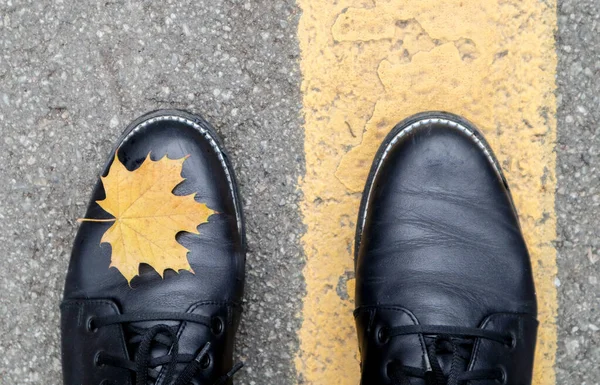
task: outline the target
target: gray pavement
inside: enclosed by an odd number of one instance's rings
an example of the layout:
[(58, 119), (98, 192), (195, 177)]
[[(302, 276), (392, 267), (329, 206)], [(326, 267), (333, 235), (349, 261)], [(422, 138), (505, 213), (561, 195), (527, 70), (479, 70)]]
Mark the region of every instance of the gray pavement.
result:
[[(58, 323), (58, 306), (71, 246), (77, 226), (75, 219), (83, 214), (91, 188), (110, 148), (128, 122), (148, 110), (167, 107), (182, 108), (203, 114), (223, 135), (239, 177), (247, 216), (249, 245), (246, 310), (236, 356), (247, 364), (236, 379), (238, 384), (295, 384), (293, 357), (298, 345), (296, 334), (300, 321), (298, 317), (304, 289), (302, 276), (303, 258), (299, 240), (303, 230), (298, 212), (297, 179), (304, 171), (296, 32), (299, 10), (293, 0), (206, 0), (122, 1), (0, 0), (0, 239), (0, 352), (0, 384), (59, 384), (61, 380)], [(557, 214), (559, 222), (557, 244), (559, 260), (559, 348), (557, 366), (558, 384), (600, 385), (600, 241), (597, 236), (600, 226), (600, 80), (600, 2), (596, 0), (561, 0), (559, 6), (558, 54), (559, 113)]]
[(555, 282), (559, 287), (559, 333), (557, 367), (557, 384), (600, 385), (600, 147), (600, 2), (596, 0), (563, 0), (559, 2), (558, 64), (558, 141), (557, 194), (556, 207), (558, 219), (558, 236), (556, 241), (558, 252), (559, 280)]

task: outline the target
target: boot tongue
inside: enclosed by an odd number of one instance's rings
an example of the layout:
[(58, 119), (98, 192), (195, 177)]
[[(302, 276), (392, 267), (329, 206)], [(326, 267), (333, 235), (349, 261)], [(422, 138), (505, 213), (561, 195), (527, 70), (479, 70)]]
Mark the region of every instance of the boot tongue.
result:
[[(147, 321), (141, 322), (131, 323), (124, 326), (124, 332), (127, 343), (127, 347), (130, 359), (136, 362), (143, 358), (138, 356), (138, 350), (145, 333), (149, 330), (158, 325), (164, 325), (173, 328), (176, 333), (181, 322), (177, 321)], [(150, 353), (150, 359), (166, 356), (169, 354), (171, 346), (173, 342), (165, 334), (158, 334), (152, 342)], [(162, 370), (162, 366), (152, 368), (158, 371)]]
[[(171, 321), (145, 321), (125, 325), (124, 330), (131, 361), (136, 361), (144, 357), (138, 357), (138, 351), (141, 341), (144, 337), (144, 333), (157, 325), (164, 325), (170, 327), (174, 330), (178, 344), (178, 355), (180, 359), (182, 355), (196, 356), (211, 338), (211, 330), (204, 325), (191, 322)], [(217, 343), (210, 346), (212, 364), (211, 369), (204, 371), (204, 378), (212, 382), (219, 375), (223, 365), (229, 366), (233, 365), (228, 361), (223, 362), (220, 357), (223, 348)], [(159, 333), (153, 341), (150, 353), (150, 359), (168, 356), (171, 352), (172, 341), (165, 335)], [(190, 313), (202, 315), (218, 314), (219, 305), (207, 305), (194, 308)], [(176, 365), (173, 375), (177, 379), (186, 367), (188, 363), (181, 363)], [(164, 375), (151, 384), (156, 385), (166, 385)], [(152, 368), (155, 372), (159, 373), (169, 365), (168, 364)]]
[(428, 349), (428, 353), (430, 364), (433, 370), (434, 374), (442, 375), (447, 379), (450, 373), (461, 373), (467, 370), (472, 354), (474, 344), (474, 340), (470, 338), (434, 337), (426, 337), (426, 342)]

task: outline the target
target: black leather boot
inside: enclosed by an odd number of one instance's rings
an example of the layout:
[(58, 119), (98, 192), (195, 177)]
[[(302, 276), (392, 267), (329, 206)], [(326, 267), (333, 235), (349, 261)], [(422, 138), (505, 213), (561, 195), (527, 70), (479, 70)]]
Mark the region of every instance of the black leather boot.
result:
[[(150, 113), (134, 121), (127, 129), (111, 154), (103, 172), (103, 180), (98, 181), (74, 244), (61, 308), (62, 354), (65, 385), (113, 385), (134, 384), (181, 385), (194, 384), (205, 385), (230, 384), (232, 375), (241, 366), (232, 361), (235, 334), (240, 320), (244, 281), (245, 247), (244, 223), (233, 169), (213, 128), (201, 118), (182, 111), (166, 110)], [(161, 252), (165, 239), (155, 230), (163, 225), (165, 233), (171, 231), (169, 222), (153, 220), (164, 213), (160, 207), (136, 207), (137, 216), (149, 215), (148, 233), (142, 228), (134, 229), (140, 243), (134, 246), (147, 251), (136, 257), (162, 259), (164, 264), (134, 264), (132, 277), (115, 265), (116, 254), (131, 246), (132, 238), (122, 245), (103, 241), (105, 233), (113, 226), (117, 226), (113, 216), (104, 210), (107, 192), (103, 184), (113, 162), (120, 162), (127, 170), (122, 169), (122, 175), (137, 171), (145, 164), (165, 158), (180, 159), (182, 164), (177, 172), (182, 178), (173, 185), (172, 195), (189, 197), (191, 204), (202, 203), (215, 212), (206, 222), (188, 231), (178, 233), (176, 223), (173, 238), (183, 250), (183, 265), (189, 263), (189, 269), (171, 269), (170, 254)], [(126, 196), (129, 192), (140, 195), (153, 193), (153, 186), (141, 184), (128, 188), (115, 202), (134, 206), (133, 200)], [(174, 176), (158, 175), (158, 180)], [(123, 235), (127, 225), (123, 219)]]
[(497, 160), (479, 131), (463, 118), (446, 113), (432, 112), (414, 116), (398, 124), (388, 136), (377, 154), (366, 185), (359, 214), (356, 237), (356, 321), (361, 352), (363, 385), (455, 385), (460, 384), (495, 385), (499, 384), (527, 385), (531, 383), (537, 326), (537, 304), (530, 260), (507, 184)]

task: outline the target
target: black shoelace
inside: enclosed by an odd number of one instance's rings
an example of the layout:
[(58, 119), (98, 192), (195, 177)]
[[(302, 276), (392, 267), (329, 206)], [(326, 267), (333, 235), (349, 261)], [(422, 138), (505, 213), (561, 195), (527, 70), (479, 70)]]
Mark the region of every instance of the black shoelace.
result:
[[(411, 325), (380, 330), (378, 337), (381, 341), (386, 341), (393, 337), (416, 334), (422, 335), (426, 338), (427, 353), (431, 368), (430, 372), (419, 368), (404, 365), (397, 361), (391, 364), (388, 372), (395, 385), (411, 385), (410, 378), (420, 378), (425, 380), (426, 385), (459, 385), (466, 381), (487, 380), (495, 380), (502, 384), (505, 383), (506, 376), (504, 371), (500, 368), (481, 370), (464, 370), (470, 359), (475, 339), (480, 338), (500, 343), (508, 347), (514, 346), (515, 341), (513, 336), (497, 332), (475, 328), (470, 328), (446, 326), (431, 326)], [(443, 371), (439, 359), (439, 353), (451, 355), (450, 368), (447, 375)]]
[[(96, 365), (105, 365), (123, 368), (136, 373), (136, 385), (148, 385), (149, 380), (156, 380), (160, 373), (156, 368), (167, 364), (163, 383), (177, 385), (189, 385), (199, 370), (206, 369), (210, 363), (210, 358), (208, 354), (210, 347), (210, 342), (206, 343), (196, 355), (186, 354), (179, 354), (179, 348), (177, 334), (177, 327), (160, 324), (147, 329), (130, 327), (136, 334), (128, 340), (129, 344), (139, 344), (135, 357), (135, 362), (101, 352), (96, 357)], [(99, 317), (90, 319), (88, 327), (93, 330), (109, 325), (153, 321), (171, 321), (190, 322), (206, 326), (215, 334), (215, 327), (214, 320), (205, 316), (188, 313), (150, 313), (146, 314), (128, 314)], [(217, 379), (215, 383), (210, 385), (223, 385), (243, 366), (239, 362), (226, 374)], [(157, 343), (170, 349), (170, 354), (152, 359), (151, 354), (152, 346)], [(187, 364), (183, 370), (175, 379), (176, 364)], [(217, 334), (222, 332), (223, 325), (219, 324), (217, 328)]]

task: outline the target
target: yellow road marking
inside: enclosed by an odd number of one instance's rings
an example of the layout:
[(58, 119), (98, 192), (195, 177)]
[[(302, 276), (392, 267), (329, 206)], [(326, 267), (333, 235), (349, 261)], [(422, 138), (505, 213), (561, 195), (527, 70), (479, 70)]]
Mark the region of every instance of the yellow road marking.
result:
[(465, 116), (483, 130), (505, 169), (517, 205), (532, 257), (539, 299), (541, 328), (539, 333), (534, 385), (554, 384), (557, 299), (553, 281), (557, 271), (552, 241), (555, 237), (556, 221), (554, 209), (555, 173), (554, 141), (556, 137), (554, 83), (556, 60), (553, 34), (556, 27), (556, 0), (336, 0), (298, 0), (303, 11), (298, 34), (302, 52), (301, 68), (304, 76), (302, 87), (305, 119), (306, 176), (299, 182), (304, 194), (302, 209), (307, 231), (303, 239), (307, 262), (304, 272), (307, 290), (303, 312), (303, 325), (299, 333), (301, 344), (295, 365), (305, 384), (358, 384), (357, 346), (353, 318), (352, 244), (360, 196), (375, 150), (394, 124), (409, 115), (425, 110), (445, 110)]

